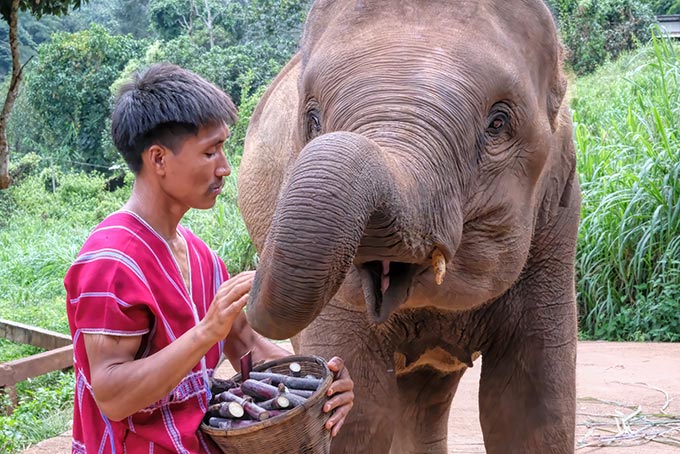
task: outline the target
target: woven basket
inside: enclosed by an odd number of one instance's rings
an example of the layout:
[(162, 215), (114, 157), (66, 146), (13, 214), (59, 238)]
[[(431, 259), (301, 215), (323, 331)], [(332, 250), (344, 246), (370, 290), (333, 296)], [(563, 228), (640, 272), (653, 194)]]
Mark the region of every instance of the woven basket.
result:
[[(275, 373), (288, 374), (288, 365), (293, 362), (300, 363), (302, 376), (309, 374), (322, 378), (322, 384), (303, 404), (278, 416), (254, 423), (248, 427), (233, 429), (217, 429), (202, 422), (201, 430), (210, 436), (225, 454), (255, 454), (259, 453), (276, 454), (326, 454), (330, 452), (331, 434), (324, 426), (330, 415), (321, 409), (326, 401), (326, 392), (334, 379), (324, 359), (316, 356), (301, 356), (293, 355), (253, 366), (253, 371), (262, 371), (269, 369)], [(238, 383), (242, 382), (240, 373), (231, 378)]]

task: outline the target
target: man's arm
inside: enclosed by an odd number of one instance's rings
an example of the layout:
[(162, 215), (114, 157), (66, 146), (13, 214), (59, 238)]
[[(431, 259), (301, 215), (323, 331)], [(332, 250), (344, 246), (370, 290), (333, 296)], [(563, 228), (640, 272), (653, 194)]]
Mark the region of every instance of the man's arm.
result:
[(135, 356), (141, 344), (142, 336), (134, 337), (84, 334), (84, 341), (90, 366), (93, 392), (98, 406), (107, 417), (115, 421), (119, 421), (167, 396), (182, 379), (187, 375), (214, 343), (193, 328), (172, 343), (155, 354), (145, 358), (135, 360)]
[(205, 317), (195, 326), (164, 348), (150, 356), (139, 359), (134, 358), (141, 344), (142, 336), (83, 335), (90, 368), (92, 385), (96, 402), (103, 413), (112, 420), (121, 420), (165, 397), (191, 371), (210, 348), (229, 334), (235, 321), (246, 304), (254, 273), (250, 272), (240, 274), (222, 284)]

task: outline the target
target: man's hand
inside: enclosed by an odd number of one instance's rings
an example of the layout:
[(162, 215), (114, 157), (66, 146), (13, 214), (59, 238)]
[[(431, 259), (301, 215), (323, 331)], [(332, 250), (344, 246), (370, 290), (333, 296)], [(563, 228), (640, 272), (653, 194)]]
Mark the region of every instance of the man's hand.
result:
[(334, 357), (327, 363), (329, 368), (334, 374), (334, 379), (329, 388), (327, 394), (330, 398), (324, 405), (323, 412), (333, 412), (326, 423), (325, 427), (330, 430), (334, 438), (344, 423), (347, 415), (353, 406), (354, 395), (353, 390), (354, 384), (347, 369), (344, 368), (344, 361), (338, 357)]
[(245, 271), (229, 279), (223, 283), (218, 290), (205, 316), (198, 325), (205, 333), (213, 343), (219, 342), (229, 335), (235, 321), (242, 311), (248, 300), (248, 293), (251, 289), (256, 271)]

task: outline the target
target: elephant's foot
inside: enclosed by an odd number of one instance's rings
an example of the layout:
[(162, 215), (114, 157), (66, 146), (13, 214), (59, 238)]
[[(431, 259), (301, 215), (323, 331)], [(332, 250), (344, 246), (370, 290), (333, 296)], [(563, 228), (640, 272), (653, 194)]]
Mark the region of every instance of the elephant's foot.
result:
[(397, 381), (399, 391), (400, 417), (392, 442), (390, 454), (413, 454), (418, 453), (447, 454), (447, 430), (450, 405), (460, 380), (467, 367), (464, 366), (453, 372), (442, 372), (429, 367), (421, 367), (406, 374), (400, 374)]

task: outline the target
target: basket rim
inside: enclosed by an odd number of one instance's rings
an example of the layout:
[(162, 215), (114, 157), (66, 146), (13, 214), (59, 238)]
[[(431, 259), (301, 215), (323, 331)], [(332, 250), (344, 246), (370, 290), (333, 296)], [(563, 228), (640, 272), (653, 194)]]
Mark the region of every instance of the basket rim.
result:
[[(253, 371), (262, 371), (270, 367), (293, 362), (308, 362), (315, 363), (322, 366), (324, 375), (322, 383), (316, 391), (302, 404), (280, 415), (269, 418), (262, 421), (258, 421), (246, 427), (230, 429), (219, 429), (208, 425), (204, 422), (201, 422), (200, 429), (204, 432), (214, 437), (228, 437), (247, 434), (278, 424), (285, 422), (306, 411), (324, 397), (333, 380), (333, 375), (327, 365), (327, 362), (322, 357), (314, 355), (291, 355), (257, 364), (253, 367)], [(237, 382), (241, 382), (241, 372), (230, 378)]]

